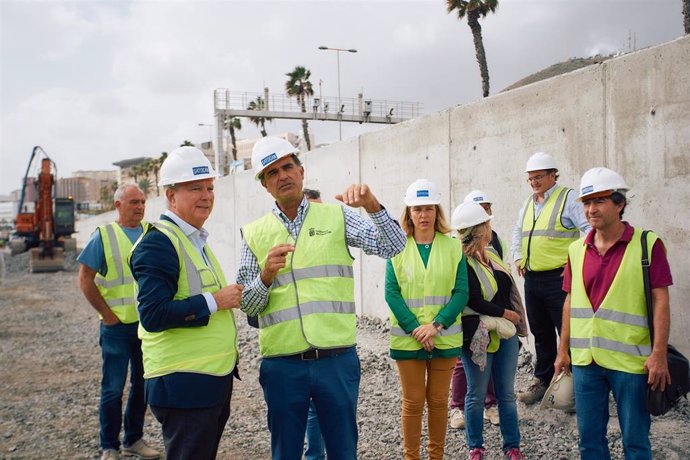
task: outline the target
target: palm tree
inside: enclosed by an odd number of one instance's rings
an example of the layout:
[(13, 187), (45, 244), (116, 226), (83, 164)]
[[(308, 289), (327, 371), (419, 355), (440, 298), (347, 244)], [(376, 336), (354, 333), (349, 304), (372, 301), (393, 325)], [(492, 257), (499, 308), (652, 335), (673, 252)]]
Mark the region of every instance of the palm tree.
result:
[(157, 196), (160, 196), (160, 190), (158, 186), (159, 180), (159, 174), (160, 168), (162, 164), (168, 156), (167, 152), (162, 152), (159, 158), (153, 160), (152, 165), (152, 171), (154, 175)]
[[(265, 122), (267, 121), (271, 122), (273, 120), (271, 118), (257, 117), (249, 117), (251, 122), (257, 126), (260, 130), (262, 137), (266, 137), (267, 133), (265, 129)], [(247, 110), (263, 110), (265, 106), (264, 100), (261, 96), (257, 96), (254, 101), (250, 101), (248, 105)]]
[(188, 140), (184, 140), (182, 144), (180, 144), (180, 147), (188, 146), (192, 146), (193, 148), (194, 144), (190, 141)]
[(135, 184), (138, 184), (139, 178), (139, 177), (142, 173), (142, 169), (140, 164), (136, 164), (131, 167), (129, 173), (128, 172), (129, 177), (133, 178)]
[(498, 0), (446, 0), (447, 12), (457, 11), (458, 18), (463, 19), (466, 15), (468, 24), (472, 32), (476, 55), (479, 65), (482, 82), (483, 97), (489, 96), (489, 75), (485, 52), (483, 44), (481, 26), (479, 22), (480, 17), (485, 18), (489, 12), (495, 12), (497, 6)]
[[(296, 97), (303, 113), (306, 113), (306, 98), (313, 95), (312, 85), (309, 79), (312, 73), (303, 66), (296, 66), (292, 72), (284, 74), (290, 78), (285, 83), (285, 88), (288, 95)], [(311, 150), (310, 139), (308, 133), (308, 124), (306, 119), (302, 119), (302, 125), (304, 138), (307, 146), (307, 150)]]
[[(156, 160), (152, 158), (147, 158), (141, 165), (141, 171), (144, 177), (138, 184), (144, 193), (147, 198), (152, 187), (150, 175), (154, 168), (154, 164)], [(142, 187), (142, 182), (144, 184)]]
[(236, 141), (235, 130), (241, 130), (242, 127), (240, 118), (236, 117), (226, 118), (224, 121), (224, 129), (227, 129), (229, 132), (231, 137), (232, 153), (233, 160), (237, 160), (237, 154)]
[(685, 34), (690, 34), (690, 0), (683, 0), (683, 10), (682, 8), (684, 19), (684, 28)]

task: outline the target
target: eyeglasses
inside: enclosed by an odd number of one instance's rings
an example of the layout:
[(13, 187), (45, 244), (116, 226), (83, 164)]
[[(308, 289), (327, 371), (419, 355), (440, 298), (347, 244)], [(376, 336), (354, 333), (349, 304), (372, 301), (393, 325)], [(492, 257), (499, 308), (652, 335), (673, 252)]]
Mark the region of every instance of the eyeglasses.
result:
[(549, 173), (545, 174), (542, 174), (527, 178), (527, 181), (528, 183), (537, 182), (544, 178), (545, 177), (546, 177), (551, 174)]

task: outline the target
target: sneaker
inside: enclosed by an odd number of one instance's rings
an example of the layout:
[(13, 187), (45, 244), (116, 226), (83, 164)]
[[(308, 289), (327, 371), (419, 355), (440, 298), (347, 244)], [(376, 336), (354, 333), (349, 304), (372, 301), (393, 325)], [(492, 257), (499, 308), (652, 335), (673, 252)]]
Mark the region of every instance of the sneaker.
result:
[(505, 460), (523, 460), (525, 459), (525, 455), (518, 449), (520, 448), (512, 448), (505, 452), (504, 457)]
[(485, 449), (483, 448), (473, 448), (472, 450), (471, 448), (469, 455), (468, 460), (483, 460), (484, 458)]
[(542, 399), (547, 389), (547, 386), (543, 384), (539, 379), (534, 379), (530, 386), (526, 390), (522, 391), (517, 394), (517, 399), (525, 404), (530, 405), (535, 403)]
[(451, 408), (450, 413), (450, 424), (451, 428), (456, 429), (465, 429), (465, 419), (462, 410), (458, 408)]
[(486, 408), (484, 412), (484, 420), (490, 421), (491, 424), (497, 426), (500, 424), (500, 419), (498, 410), (496, 406), (492, 406), (487, 408)]
[(111, 449), (107, 449), (103, 451), (101, 458), (101, 460), (119, 460), (119, 455), (117, 450)]
[(139, 459), (148, 460), (152, 460), (160, 458), (161, 454), (157, 451), (146, 444), (142, 438), (135, 442), (135, 443), (128, 447), (122, 447), (123, 454), (125, 454), (138, 457)]

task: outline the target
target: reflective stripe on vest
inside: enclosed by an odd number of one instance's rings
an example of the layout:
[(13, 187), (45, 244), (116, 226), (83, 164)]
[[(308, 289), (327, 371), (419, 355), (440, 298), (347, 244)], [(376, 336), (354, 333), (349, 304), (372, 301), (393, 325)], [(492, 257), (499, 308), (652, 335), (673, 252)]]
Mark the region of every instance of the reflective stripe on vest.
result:
[[(436, 232), (426, 268), (413, 237), (408, 237), (404, 250), (390, 260), (392, 264), (401, 295), (410, 310), (422, 325), (432, 323), (441, 310), (451, 299), (451, 293), (455, 286), (458, 265), (463, 257), (461, 243), (457, 240)], [(391, 325), (390, 348), (395, 350), (414, 351), (422, 349), (422, 345), (410, 334), (405, 333), (394, 314), (390, 312)], [(434, 336), (434, 347), (440, 349), (450, 349), (462, 347), (462, 325), (461, 318), (459, 314), (454, 323)]]
[(523, 210), (523, 217), (521, 237), (522, 267), (534, 271), (544, 271), (556, 269), (564, 266), (567, 260), (568, 246), (580, 236), (579, 230), (565, 228), (562, 224), (562, 215), (569, 189), (558, 185), (546, 200), (538, 217), (534, 219), (534, 197), (530, 196), (526, 201)]
[[(100, 233), (106, 264), (106, 276), (97, 273), (94, 280), (99, 292), (111, 310), (123, 324), (130, 324), (138, 322), (136, 295), (136, 284), (126, 260), (133, 246), (132, 242), (117, 222), (98, 227)], [(144, 232), (148, 228), (148, 224), (142, 223)]]
[[(142, 344), (145, 378), (152, 378), (178, 372), (186, 372), (220, 376), (228, 375), (234, 368), (238, 357), (236, 327), (232, 310), (219, 310), (210, 316), (207, 326), (173, 328), (158, 332), (148, 332), (140, 323), (139, 334)], [(213, 293), (227, 285), (220, 264), (207, 244), (202, 248), (209, 262), (210, 267), (196, 248), (178, 226), (171, 222), (163, 220), (152, 225), (170, 240), (177, 254), (179, 265), (178, 287), (172, 301), (183, 300), (204, 293)]]
[(287, 242), (295, 244), (295, 251), (287, 256), (285, 267), (279, 271), (270, 289), (267, 307), (258, 315), (260, 354), (265, 357), (291, 355), (312, 348), (337, 348), (355, 345), (356, 319), (352, 258), (347, 247), (345, 235), (345, 220), (342, 208), (337, 205), (318, 203), (309, 203), (296, 243), (277, 215), (270, 213), (242, 228), (242, 234), (249, 248), (255, 256), (262, 270), (265, 266), (268, 252), (274, 246)]
[[(498, 290), (498, 286), (492, 269), (486, 266), (473, 257), (468, 257), (467, 260), (469, 266), (473, 269), (479, 280), (482, 294), (484, 300), (489, 301), (493, 300)], [(510, 269), (501, 259), (493, 248), (487, 247), (486, 252), (491, 261), (503, 268), (506, 273), (510, 273)], [(487, 348), (487, 352), (492, 353), (496, 352), (500, 347), (500, 338), (495, 331), (490, 331), (490, 342)], [(472, 314), (478, 314), (470, 308), (466, 307), (463, 312), (463, 316), (468, 316)]]
[[(624, 372), (640, 374), (645, 373), (644, 364), (651, 351), (641, 264), (641, 231), (635, 229), (632, 239), (627, 245), (621, 264), (607, 293), (599, 308), (594, 312), (590, 301), (586, 293), (582, 272), (587, 247), (583, 238), (572, 244), (569, 250), (572, 278), (570, 320), (570, 346), (573, 365), (588, 365), (594, 360), (599, 365), (605, 368)], [(648, 237), (648, 246), (652, 247), (657, 238), (651, 231)]]

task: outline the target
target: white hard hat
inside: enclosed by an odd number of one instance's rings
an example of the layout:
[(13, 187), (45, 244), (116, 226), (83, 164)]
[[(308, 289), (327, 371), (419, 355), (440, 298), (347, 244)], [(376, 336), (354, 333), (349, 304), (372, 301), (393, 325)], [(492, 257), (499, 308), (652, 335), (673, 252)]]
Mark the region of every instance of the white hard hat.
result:
[(550, 384), (544, 395), (539, 409), (559, 409), (568, 412), (575, 412), (575, 401), (572, 374), (566, 374), (562, 372)]
[(160, 177), (159, 186), (164, 186), (192, 181), (218, 177), (210, 162), (201, 150), (191, 146), (183, 146), (175, 149), (169, 154), (160, 167)]
[(404, 201), (406, 206), (436, 205), (440, 204), (440, 195), (435, 184), (427, 179), (418, 179), (407, 187)]
[(465, 196), (463, 202), (473, 202), (478, 204), (482, 204), (484, 203), (488, 204), (492, 204), (492, 201), (488, 195), (479, 190), (474, 190)]
[(260, 175), (267, 166), (286, 156), (293, 154), (298, 154), (299, 150), (289, 142), (284, 139), (272, 136), (266, 136), (256, 142), (253, 148), (251, 161), (253, 170), (255, 173), (255, 179), (258, 180)]
[(542, 170), (557, 169), (556, 163), (551, 155), (547, 153), (543, 152), (536, 152), (529, 158), (526, 164), (525, 172), (528, 172)]
[(459, 230), (470, 228), (488, 221), (494, 217), (488, 214), (481, 205), (473, 202), (463, 202), (455, 208), (452, 214), (451, 223), (452, 228)]
[(619, 174), (612, 170), (604, 167), (596, 167), (585, 172), (581, 179), (579, 200), (596, 195), (598, 197), (609, 196), (614, 192), (618, 192), (624, 194), (629, 188), (625, 183), (624, 179)]

